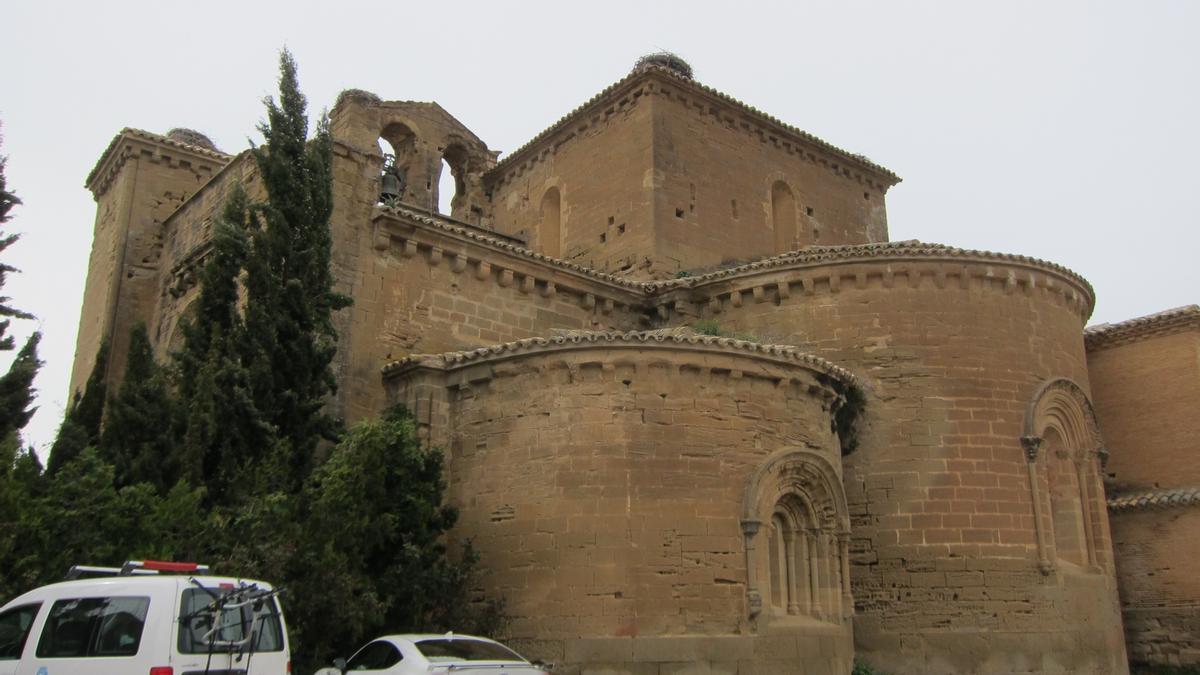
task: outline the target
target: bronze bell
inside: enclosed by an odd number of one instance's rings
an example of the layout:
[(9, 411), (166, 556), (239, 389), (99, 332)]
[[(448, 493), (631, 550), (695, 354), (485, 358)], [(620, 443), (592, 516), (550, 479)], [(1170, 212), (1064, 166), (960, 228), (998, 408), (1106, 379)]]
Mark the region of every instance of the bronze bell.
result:
[(400, 179), (395, 173), (389, 171), (382, 174), (379, 202), (384, 203), (391, 201), (396, 201), (400, 199), (402, 190)]

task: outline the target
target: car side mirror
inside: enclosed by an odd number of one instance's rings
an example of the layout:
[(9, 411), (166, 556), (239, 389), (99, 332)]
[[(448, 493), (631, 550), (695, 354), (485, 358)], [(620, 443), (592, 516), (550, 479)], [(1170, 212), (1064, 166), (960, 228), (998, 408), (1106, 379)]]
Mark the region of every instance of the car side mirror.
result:
[(333, 663), (335, 668), (336, 668), (342, 673), (346, 673), (347, 660), (344, 658), (336, 658)]

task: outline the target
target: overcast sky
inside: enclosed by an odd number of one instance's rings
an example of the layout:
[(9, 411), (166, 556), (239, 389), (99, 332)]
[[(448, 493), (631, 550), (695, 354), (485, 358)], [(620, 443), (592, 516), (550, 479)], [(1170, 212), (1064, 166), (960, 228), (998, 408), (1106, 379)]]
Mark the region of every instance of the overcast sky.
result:
[(898, 173), (904, 180), (887, 194), (891, 237), (1029, 255), (1063, 264), (1088, 278), (1099, 296), (1091, 323), (1118, 321), (1200, 301), (1200, 274), (1193, 260), (1200, 220), (1195, 206), (1200, 177), (1200, 3), (1194, 0), (1123, 2), (905, 2), (589, 2), (229, 2), (69, 2), (10, 0), (0, 12), (0, 119), (9, 186), (24, 200), (7, 229), (23, 235), (3, 259), (23, 269), (2, 291), (40, 319), (16, 328), (19, 337), (38, 327), (44, 334), (38, 413), (25, 438), (42, 449), (51, 441), (64, 410), (95, 211), (83, 180), (116, 132), (127, 125), (161, 133), (179, 125), (203, 131), (225, 152), (236, 153), (256, 139), (262, 98), (276, 89), (277, 52), (284, 44), (295, 54), (312, 113), (331, 106), (339, 91), (355, 86), (389, 99), (437, 101), (495, 149), (509, 152), (623, 75), (640, 55), (667, 48), (689, 60), (699, 81)]

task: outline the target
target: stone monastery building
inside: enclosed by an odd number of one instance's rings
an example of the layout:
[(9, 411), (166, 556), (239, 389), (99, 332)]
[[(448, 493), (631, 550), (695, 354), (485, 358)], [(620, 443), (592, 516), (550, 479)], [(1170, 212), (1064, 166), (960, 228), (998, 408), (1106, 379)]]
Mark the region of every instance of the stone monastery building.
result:
[[(1200, 414), (1200, 309), (1192, 306), (1122, 323), (1084, 329), (1095, 300), (1089, 282), (1061, 266), (1028, 257), (889, 239), (884, 198), (898, 176), (695, 81), (687, 64), (661, 54), (641, 60), (634, 70), (503, 159), (435, 102), (385, 101), (361, 90), (343, 92), (332, 112), (334, 276), (355, 304), (339, 315), (338, 411), (351, 421), (376, 415), (393, 401), (409, 404), (425, 440), (448, 453), (449, 498), (462, 512), (456, 535), (474, 539), (492, 592), (507, 597), (514, 646), (558, 664), (558, 673), (848, 673), (855, 656), (888, 673), (1127, 673), (1128, 661), (1184, 665), (1200, 660), (1200, 528)], [(124, 128), (86, 179), (98, 209), (71, 387), (81, 388), (104, 337), (113, 340), (109, 375), (121, 374), (130, 328), (144, 320), (161, 356), (180, 345), (179, 321), (195, 298), (213, 221), (235, 184), (262, 195), (252, 157), (224, 155), (196, 132), (153, 133)], [(442, 159), (451, 167), (456, 188), (449, 217), (435, 211)]]

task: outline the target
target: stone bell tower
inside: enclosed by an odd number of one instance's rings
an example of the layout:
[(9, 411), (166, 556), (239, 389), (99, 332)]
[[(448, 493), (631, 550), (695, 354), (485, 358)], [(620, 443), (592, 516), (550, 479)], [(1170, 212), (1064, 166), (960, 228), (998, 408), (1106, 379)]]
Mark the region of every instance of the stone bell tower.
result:
[(96, 353), (106, 336), (113, 341), (107, 368), (111, 378), (123, 373), (130, 331), (137, 322), (151, 315), (157, 295), (164, 220), (232, 158), (217, 150), (204, 135), (185, 129), (174, 129), (164, 136), (127, 128), (116, 135), (84, 183), (98, 203), (70, 388), (72, 392), (80, 390), (92, 369)]

